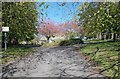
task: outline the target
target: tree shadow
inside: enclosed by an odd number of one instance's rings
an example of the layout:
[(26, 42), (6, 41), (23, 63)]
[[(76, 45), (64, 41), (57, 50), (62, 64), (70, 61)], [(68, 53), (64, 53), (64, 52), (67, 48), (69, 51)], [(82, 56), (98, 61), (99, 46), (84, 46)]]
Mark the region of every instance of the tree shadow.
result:
[(83, 44), (84, 43), (82, 39), (76, 38), (72, 38), (70, 39), (61, 41), (59, 44), (59, 46), (66, 46), (78, 44)]
[(108, 41), (104, 41), (92, 42), (84, 42), (84, 44), (97, 44), (110, 42), (120, 42), (120, 40), (114, 40), (116, 41), (112, 40), (106, 40)]

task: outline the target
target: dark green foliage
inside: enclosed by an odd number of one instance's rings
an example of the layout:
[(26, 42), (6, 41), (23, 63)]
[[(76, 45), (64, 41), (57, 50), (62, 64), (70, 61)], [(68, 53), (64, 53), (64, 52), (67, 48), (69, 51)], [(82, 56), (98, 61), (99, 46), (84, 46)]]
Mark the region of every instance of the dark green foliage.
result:
[(61, 46), (65, 46), (78, 44), (83, 44), (83, 40), (79, 38), (72, 38), (68, 40), (61, 41), (59, 45)]

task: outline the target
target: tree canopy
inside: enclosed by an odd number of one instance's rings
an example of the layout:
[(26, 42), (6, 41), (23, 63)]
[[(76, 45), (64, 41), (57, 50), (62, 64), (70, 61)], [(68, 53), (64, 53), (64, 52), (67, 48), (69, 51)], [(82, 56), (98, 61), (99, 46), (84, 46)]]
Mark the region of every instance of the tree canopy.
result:
[(11, 43), (18, 44), (19, 41), (28, 41), (32, 39), (33, 39), (34, 35), (34, 34), (36, 30), (35, 26), (36, 26), (38, 12), (37, 11), (36, 6), (34, 2), (3, 2), (2, 5), (2, 26), (7, 26), (11, 29), (10, 30), (7, 35), (8, 39), (9, 42), (7, 43)]
[[(87, 35), (96, 35), (98, 33), (110, 33), (119, 34), (120, 32), (120, 17), (119, 19), (120, 15), (120, 4), (117, 2), (89, 2), (91, 3), (86, 2), (82, 4), (81, 5), (78, 10), (79, 12), (78, 16), (80, 16), (79, 22), (80, 21), (82, 26), (84, 27), (85, 33)], [(115, 39), (115, 38), (116, 37), (112, 38)]]

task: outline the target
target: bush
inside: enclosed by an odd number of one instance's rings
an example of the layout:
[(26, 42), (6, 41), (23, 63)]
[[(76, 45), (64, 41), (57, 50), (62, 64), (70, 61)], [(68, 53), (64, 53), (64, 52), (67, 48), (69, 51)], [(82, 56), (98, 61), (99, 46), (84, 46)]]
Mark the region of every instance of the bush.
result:
[(72, 38), (68, 40), (61, 41), (59, 45), (61, 46), (65, 46), (78, 44), (83, 44), (83, 40), (79, 38)]

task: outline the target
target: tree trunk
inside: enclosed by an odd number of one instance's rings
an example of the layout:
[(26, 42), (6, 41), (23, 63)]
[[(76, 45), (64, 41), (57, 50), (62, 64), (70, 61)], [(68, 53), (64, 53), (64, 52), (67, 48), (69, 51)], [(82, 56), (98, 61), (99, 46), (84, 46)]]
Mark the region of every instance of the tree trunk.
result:
[(102, 38), (101, 31), (99, 34), (99, 39), (101, 39)]
[(99, 33), (97, 33), (96, 36), (97, 39), (99, 39)]
[(108, 34), (108, 39), (111, 39), (111, 33)]
[(118, 34), (116, 34), (116, 38), (118, 38)]
[(99, 39), (104, 40), (104, 37), (103, 33), (100, 32), (99, 35)]
[(46, 36), (48, 43), (50, 39), (50, 36)]
[(19, 44), (18, 39), (15, 39), (14, 44), (17, 45)]
[(12, 45), (18, 45), (19, 44), (18, 39), (12, 38), (9, 39), (9, 43), (10, 47)]
[(104, 40), (108, 39), (107, 38), (107, 33), (104, 33)]
[(111, 38), (114, 42), (116, 39), (116, 34), (114, 33), (112, 33), (112, 38)]
[(106, 39), (109, 39), (109, 33), (106, 33)]

